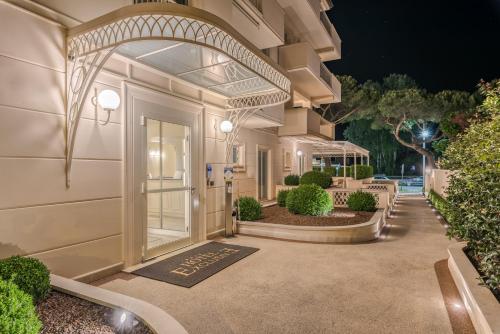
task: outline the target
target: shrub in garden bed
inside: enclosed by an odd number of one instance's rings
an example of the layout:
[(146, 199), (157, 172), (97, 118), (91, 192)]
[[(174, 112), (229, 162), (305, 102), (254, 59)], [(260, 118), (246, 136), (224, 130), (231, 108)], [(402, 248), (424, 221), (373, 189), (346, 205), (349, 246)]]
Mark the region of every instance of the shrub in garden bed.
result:
[(330, 166), (328, 167), (324, 167), (323, 172), (331, 177), (332, 177), (336, 176), (337, 170), (335, 167)]
[(286, 207), (286, 199), (289, 192), (289, 190), (283, 190), (278, 192), (277, 199), (278, 206), (282, 207)]
[(347, 205), (351, 210), (356, 211), (376, 211), (377, 208), (375, 196), (368, 192), (364, 192), (358, 190), (358, 191), (354, 192), (350, 194), (347, 200)]
[(284, 183), (285, 185), (294, 186), (299, 185), (300, 180), (300, 176), (299, 175), (291, 174), (284, 178)]
[(260, 219), (262, 215), (262, 207), (260, 203), (256, 199), (252, 197), (242, 197), (238, 199), (236, 204), (239, 208), (239, 215), (238, 219), (242, 221), (252, 221)]
[(13, 256), (6, 259), (0, 260), (0, 279), (7, 280), (11, 280), (23, 291), (28, 294), (33, 298), (33, 302), (36, 303), (45, 298), (50, 290), (50, 284), (49, 271), (45, 265), (38, 259), (18, 256)]
[(345, 175), (346, 177), (350, 177), (351, 175), (351, 170), (350, 166), (345, 167), (343, 166), (338, 169), (337, 177), (344, 177), (344, 169), (345, 169), (346, 175)]
[[(373, 167), (368, 165), (356, 165), (356, 180), (369, 178), (373, 176)], [(354, 178), (354, 166), (351, 166), (351, 173)]]
[(489, 84), (484, 84), (480, 90), (486, 98), (478, 111), (482, 118), (473, 122), (468, 129), (451, 142), (444, 153), (441, 167), (453, 170), (450, 176), (449, 185), (447, 189), (447, 197), (449, 221), (450, 228), (448, 230), (449, 236), (457, 237), (466, 241), (468, 249), (479, 265), (478, 270), (481, 274), (483, 282), (498, 296), (500, 292), (500, 175), (499, 163), (500, 159), (500, 146), (499, 142), (500, 126), (500, 81)]
[(303, 185), (315, 184), (319, 186), (324, 189), (329, 188), (331, 185), (332, 181), (331, 177), (327, 174), (323, 172), (314, 171), (310, 171), (305, 173), (304, 173), (300, 179), (300, 184)]
[(446, 220), (448, 223), (452, 219), (450, 214), (450, 210), (448, 202), (433, 190), (430, 190), (428, 197), (431, 202), (433, 205), (441, 214)]
[(286, 206), (289, 212), (296, 214), (319, 216), (328, 214), (333, 208), (332, 200), (329, 194), (319, 186), (315, 184), (304, 184), (299, 186), (299, 187), (289, 191), (286, 200)]
[(37, 315), (33, 301), (30, 295), (21, 290), (13, 281), (5, 281), (0, 279), (0, 333), (25, 334), (38, 334), (42, 328), (42, 324)]

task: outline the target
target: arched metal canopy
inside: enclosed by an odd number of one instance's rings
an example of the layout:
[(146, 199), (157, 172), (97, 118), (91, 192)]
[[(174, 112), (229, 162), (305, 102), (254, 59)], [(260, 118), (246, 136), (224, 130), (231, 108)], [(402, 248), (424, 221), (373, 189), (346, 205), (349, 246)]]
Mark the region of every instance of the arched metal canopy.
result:
[[(290, 99), (290, 81), (282, 70), (227, 23), (208, 12), (196, 8), (176, 4), (148, 3), (127, 6), (69, 30), (67, 37), (67, 154), (66, 159), (67, 187), (69, 185), (74, 142), (82, 109), (93, 83), (102, 67), (112, 54), (116, 52), (181, 78), (226, 97), (227, 109), (231, 111), (246, 110), (246, 118), (249, 110), (257, 110), (263, 107), (281, 104)], [(185, 63), (185, 70), (171, 61), (185, 58), (171, 52), (180, 52), (187, 46), (191, 47), (189, 54), (193, 54), (197, 61), (190, 64)], [(184, 53), (186, 60), (189, 61), (188, 53)]]

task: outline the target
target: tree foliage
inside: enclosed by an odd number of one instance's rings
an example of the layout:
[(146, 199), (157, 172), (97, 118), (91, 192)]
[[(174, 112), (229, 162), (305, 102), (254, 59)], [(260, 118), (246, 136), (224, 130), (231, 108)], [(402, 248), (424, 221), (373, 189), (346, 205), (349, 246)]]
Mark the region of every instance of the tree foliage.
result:
[(483, 116), (473, 121), (470, 126), (451, 143), (445, 152), (442, 167), (454, 170), (450, 178), (450, 182), (447, 192), (447, 200), (449, 204), (450, 224), (449, 234), (467, 241), (468, 248), (477, 261), (485, 283), (495, 292), (499, 295), (500, 283), (500, 217), (499, 213), (500, 201), (500, 81), (489, 85), (483, 84), (480, 90), (486, 97), (479, 111)]

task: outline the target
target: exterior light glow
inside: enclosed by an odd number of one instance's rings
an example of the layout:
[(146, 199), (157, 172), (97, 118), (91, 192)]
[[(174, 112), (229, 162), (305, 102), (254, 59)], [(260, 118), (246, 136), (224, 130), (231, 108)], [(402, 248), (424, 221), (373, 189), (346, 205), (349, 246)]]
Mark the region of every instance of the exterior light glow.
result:
[(299, 150), (297, 152), (297, 156), (300, 156), (298, 157), (303, 156), (303, 151)]
[(115, 110), (119, 107), (120, 103), (120, 96), (113, 90), (103, 90), (98, 94), (97, 101), (98, 103), (101, 108), (107, 111), (111, 111)]
[(421, 133), (421, 137), (424, 139), (425, 139), (430, 136), (430, 132), (429, 131), (424, 129)]
[(220, 130), (224, 133), (231, 133), (233, 129), (233, 125), (231, 121), (227, 120), (225, 120), (220, 123)]
[(126, 313), (124, 312), (123, 312), (120, 317), (120, 323), (122, 324), (126, 321), (127, 317)]

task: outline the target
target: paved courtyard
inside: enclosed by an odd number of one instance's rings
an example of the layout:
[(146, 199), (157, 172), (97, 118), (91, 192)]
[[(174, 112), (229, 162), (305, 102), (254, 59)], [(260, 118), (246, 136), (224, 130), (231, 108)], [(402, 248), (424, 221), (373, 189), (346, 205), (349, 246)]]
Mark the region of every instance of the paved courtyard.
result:
[(439, 261), (447, 258), (446, 248), (451, 242), (445, 235), (445, 231), (421, 196), (401, 196), (396, 207), (395, 217), (390, 220), (383, 239), (378, 242), (350, 245), (317, 244), (282, 241), (242, 236), (226, 241), (235, 244), (256, 247), (260, 250), (189, 289), (124, 273), (118, 274), (96, 283), (104, 288), (145, 300), (162, 308), (174, 317), (191, 333), (441, 333), (453, 333), (452, 328), (441, 292), (435, 265)]

